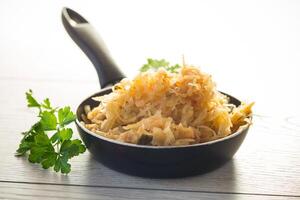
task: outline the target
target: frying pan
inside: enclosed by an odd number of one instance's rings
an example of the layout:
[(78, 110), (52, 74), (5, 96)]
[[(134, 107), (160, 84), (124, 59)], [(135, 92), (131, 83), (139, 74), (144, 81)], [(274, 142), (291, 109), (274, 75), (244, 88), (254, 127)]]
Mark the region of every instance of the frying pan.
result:
[[(158, 177), (160, 178), (189, 176), (208, 172), (222, 166), (226, 161), (230, 160), (239, 148), (243, 141), (249, 129), (249, 125), (224, 138), (204, 143), (181, 146), (152, 146), (124, 143), (98, 135), (88, 130), (80, 123), (82, 114), (84, 114), (84, 106), (89, 104), (91, 108), (97, 107), (99, 103), (93, 100), (92, 97), (101, 96), (112, 92), (111, 85), (119, 81), (125, 77), (113, 60), (108, 51), (103, 41), (88, 21), (76, 12), (68, 8), (63, 8), (62, 13), (62, 21), (65, 28), (69, 35), (88, 57), (91, 61), (96, 69), (102, 89), (98, 92), (85, 99), (78, 107), (76, 113), (77, 116), (76, 123), (80, 136), (88, 149), (95, 159), (107, 166), (115, 170), (134, 175), (146, 177)], [(238, 106), (242, 103), (239, 100), (227, 94), (223, 93), (229, 97), (231, 103)]]

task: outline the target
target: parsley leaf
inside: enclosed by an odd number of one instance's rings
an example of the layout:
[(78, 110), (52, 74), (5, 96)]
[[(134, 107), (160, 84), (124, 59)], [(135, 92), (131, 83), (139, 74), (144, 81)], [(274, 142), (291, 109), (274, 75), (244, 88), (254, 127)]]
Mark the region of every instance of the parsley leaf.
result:
[(54, 147), (52, 145), (48, 137), (44, 132), (39, 132), (34, 138), (34, 142), (31, 147), (29, 156), (28, 160), (33, 163), (40, 163), (48, 157), (46, 156), (50, 153), (55, 153)]
[(73, 132), (71, 128), (67, 128), (65, 129), (66, 128), (62, 129), (57, 132), (51, 137), (51, 141), (53, 142), (60, 141), (62, 142), (66, 140), (70, 140), (72, 136)]
[(23, 139), (22, 139), (18, 149), (17, 148), (16, 154), (17, 156), (21, 156), (25, 154), (30, 149), (34, 142), (34, 138), (37, 133), (39, 132), (43, 132), (43, 130), (40, 123), (38, 122), (32, 126), (30, 130), (23, 133), (24, 135)]
[(31, 107), (40, 107), (40, 105), (37, 101), (32, 95), (32, 91), (31, 89), (27, 92), (26, 93), (26, 97), (28, 105), (26, 106)]
[(70, 140), (72, 136), (73, 132), (71, 128), (65, 128), (67, 129), (63, 129), (58, 132), (59, 133), (59, 137), (61, 141)]
[(68, 174), (71, 170), (71, 165), (68, 160), (85, 152), (86, 148), (79, 139), (72, 139), (73, 131), (71, 128), (67, 128), (66, 126), (75, 120), (76, 117), (69, 107), (67, 106), (58, 110), (52, 107), (49, 99), (47, 97), (41, 104), (31, 95), (33, 94), (30, 89), (26, 94), (26, 96), (28, 107), (35, 107), (39, 109), (39, 121), (32, 126), (28, 131), (23, 132), (23, 137), (16, 152), (15, 156), (24, 156), (27, 152), (29, 153), (28, 160), (33, 163), (40, 163), (45, 170), (53, 166), (54, 171)]
[(57, 124), (57, 119), (54, 113), (52, 112), (46, 111), (44, 111), (40, 113), (41, 117), (41, 124), (43, 127), (45, 131), (54, 130), (56, 130)]
[(46, 98), (41, 105), (43, 108), (48, 109), (52, 109), (51, 104), (49, 98)]
[(74, 121), (76, 118), (75, 114), (71, 111), (69, 106), (67, 106), (58, 110), (58, 120), (60, 125), (63, 126), (68, 124)]
[(180, 67), (180, 65), (179, 64), (175, 64), (177, 65), (167, 67), (166, 69), (171, 72), (173, 73), (177, 73), (177, 71)]
[(177, 73), (177, 71), (180, 67), (180, 65), (176, 64), (177, 65), (170, 66), (170, 63), (164, 59), (159, 59), (161, 60), (148, 58), (147, 60), (147, 64), (144, 64), (140, 69), (141, 72), (145, 72), (149, 70), (152, 70), (157, 71), (160, 67), (164, 68), (172, 73)]
[(68, 162), (68, 156), (67, 158), (64, 154), (63, 156), (59, 156), (55, 163), (54, 170), (57, 172), (61, 171), (62, 173), (66, 173), (66, 174), (70, 172), (71, 170), (71, 166)]
[(57, 155), (58, 156), (56, 152), (50, 152), (46, 155), (48, 156), (41, 162), (43, 168), (46, 169), (50, 168), (50, 167), (54, 166), (57, 159)]
[(60, 154), (63, 155), (68, 156), (66, 157), (71, 158), (75, 156), (79, 155), (79, 153), (84, 153), (85, 151), (85, 150), (84, 146), (80, 140), (76, 139), (72, 140), (65, 140), (62, 144), (60, 150)]

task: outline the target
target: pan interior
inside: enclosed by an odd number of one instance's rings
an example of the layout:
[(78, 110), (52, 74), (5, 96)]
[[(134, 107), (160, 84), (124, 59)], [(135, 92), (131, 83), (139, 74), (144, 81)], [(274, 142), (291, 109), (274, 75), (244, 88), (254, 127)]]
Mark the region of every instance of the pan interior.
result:
[[(81, 119), (82, 114), (85, 114), (84, 107), (85, 105), (89, 105), (92, 109), (98, 106), (100, 102), (93, 100), (93, 97), (104, 96), (102, 95), (108, 94), (112, 92), (112, 88), (108, 86), (108, 88), (103, 89), (87, 98), (80, 104), (76, 112), (77, 118), (77, 124), (87, 133), (96, 136), (99, 138), (115, 143), (116, 143), (128, 146), (140, 147), (151, 148), (175, 148), (173, 147), (179, 148), (183, 148), (187, 146), (192, 147), (190, 146), (195, 146), (208, 145), (234, 137), (244, 131), (244, 130), (249, 128), (249, 126), (247, 126), (243, 129), (239, 129), (237, 132), (233, 133), (226, 137), (211, 141), (208, 142), (189, 145), (175, 146), (157, 146), (141, 145), (125, 143), (117, 141), (112, 139), (106, 138), (104, 136), (96, 135), (98, 134), (92, 132), (87, 129), (81, 124), (78, 122), (82, 121), (82, 117)], [(223, 92), (220, 92), (225, 95), (229, 98), (229, 103), (236, 105), (234, 106), (238, 106), (242, 103), (238, 99), (234, 97)]]

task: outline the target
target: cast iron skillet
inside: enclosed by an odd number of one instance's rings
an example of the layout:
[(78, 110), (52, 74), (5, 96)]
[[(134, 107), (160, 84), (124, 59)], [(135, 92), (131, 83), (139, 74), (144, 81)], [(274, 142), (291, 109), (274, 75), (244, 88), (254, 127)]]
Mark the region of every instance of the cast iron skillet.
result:
[[(180, 177), (193, 175), (207, 172), (217, 168), (233, 157), (243, 141), (248, 131), (249, 126), (230, 135), (224, 138), (209, 142), (183, 146), (153, 146), (139, 145), (124, 143), (103, 137), (92, 132), (87, 129), (80, 123), (82, 114), (84, 114), (84, 106), (89, 104), (92, 108), (98, 106), (99, 103), (93, 100), (92, 97), (99, 96), (110, 93), (112, 91), (110, 86), (125, 77), (113, 61), (103, 41), (86, 19), (74, 11), (68, 8), (63, 8), (62, 15), (63, 24), (70, 36), (84, 52), (95, 66), (100, 82), (100, 84), (103, 89), (84, 100), (79, 106), (76, 112), (77, 118), (76, 123), (80, 136), (90, 152), (100, 162), (113, 169), (130, 174), (147, 177)], [(230, 98), (230, 102), (237, 106), (241, 103), (238, 99), (226, 94)]]

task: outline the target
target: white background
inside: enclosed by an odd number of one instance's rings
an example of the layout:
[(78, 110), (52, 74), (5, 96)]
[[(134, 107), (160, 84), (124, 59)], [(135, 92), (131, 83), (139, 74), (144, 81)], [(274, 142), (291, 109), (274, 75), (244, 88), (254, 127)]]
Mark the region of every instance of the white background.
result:
[[(164, 58), (174, 63), (180, 63), (182, 54), (184, 54), (187, 62), (200, 67), (205, 71), (213, 75), (219, 89), (247, 101), (256, 101), (255, 113), (276, 117), (292, 116), (300, 113), (299, 77), (300, 57), (300, 1), (200, 1), (192, 0), (172, 1), (135, 1), (131, 0), (123, 1), (63, 1), (59, 0), (45, 1), (17, 1), (6, 1), (0, 0), (0, 78), (37, 80), (44, 79), (51, 81), (80, 81), (91, 82), (93, 86), (88, 88), (88, 93), (94, 93), (99, 89), (97, 77), (92, 65), (86, 57), (73, 42), (66, 33), (61, 23), (60, 14), (63, 6), (68, 6), (83, 15), (98, 31), (103, 37), (115, 59), (127, 76), (132, 77), (137, 73), (140, 66), (145, 62), (147, 57), (158, 58)], [(60, 90), (69, 90), (61, 86)]]

